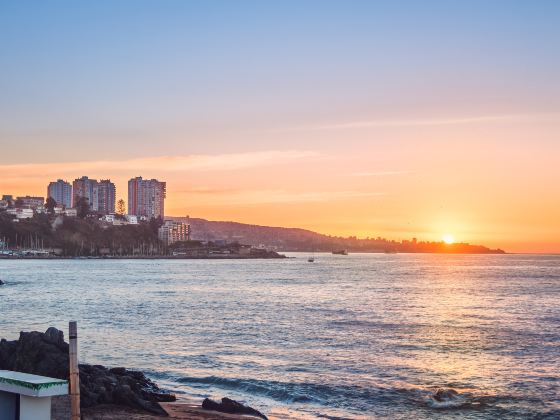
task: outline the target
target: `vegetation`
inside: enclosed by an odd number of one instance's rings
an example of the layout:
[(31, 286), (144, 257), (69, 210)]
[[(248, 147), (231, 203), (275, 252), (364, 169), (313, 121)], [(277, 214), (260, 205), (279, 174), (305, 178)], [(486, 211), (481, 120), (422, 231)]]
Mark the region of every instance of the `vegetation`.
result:
[(121, 216), (122, 218), (125, 214), (126, 212), (125, 203), (125, 202), (122, 198), (118, 200), (117, 205), (117, 212), (116, 210), (117, 215)]
[(160, 255), (166, 251), (157, 237), (157, 231), (162, 222), (158, 219), (136, 225), (127, 225), (115, 226), (102, 223), (95, 217), (74, 218), (44, 214), (37, 214), (31, 219), (23, 219), (15, 223), (12, 217), (4, 212), (0, 212), (0, 242), (4, 242), (7, 247), (16, 248), (50, 249), (63, 256), (135, 255)]

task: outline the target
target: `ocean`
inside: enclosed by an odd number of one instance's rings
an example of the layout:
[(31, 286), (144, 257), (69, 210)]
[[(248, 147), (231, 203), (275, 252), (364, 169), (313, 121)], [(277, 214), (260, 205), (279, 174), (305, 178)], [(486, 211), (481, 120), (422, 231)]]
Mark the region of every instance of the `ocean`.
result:
[[(560, 418), (560, 256), (497, 255), (352, 254), (348, 256), (316, 254), (314, 263), (307, 262), (308, 254), (286, 254), (295, 258), (276, 260), (0, 260), (0, 278), (7, 283), (0, 287), (0, 338), (16, 339), (20, 330), (46, 330), (50, 325), (66, 331), (69, 320), (78, 320), (80, 362), (134, 368), (146, 372), (151, 378), (185, 398), (230, 396), (274, 416), (293, 415), (304, 418), (351, 419), (357, 418), (430, 419)], [(432, 397), (437, 389), (457, 391), (457, 395), (439, 401)]]

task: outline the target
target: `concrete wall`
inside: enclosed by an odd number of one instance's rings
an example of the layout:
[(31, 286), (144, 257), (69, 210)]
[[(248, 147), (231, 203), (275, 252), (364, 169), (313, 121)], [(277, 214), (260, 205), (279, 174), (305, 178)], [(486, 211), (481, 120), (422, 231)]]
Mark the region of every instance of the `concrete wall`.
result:
[(51, 397), (29, 397), (22, 395), (20, 397), (20, 420), (51, 420)]

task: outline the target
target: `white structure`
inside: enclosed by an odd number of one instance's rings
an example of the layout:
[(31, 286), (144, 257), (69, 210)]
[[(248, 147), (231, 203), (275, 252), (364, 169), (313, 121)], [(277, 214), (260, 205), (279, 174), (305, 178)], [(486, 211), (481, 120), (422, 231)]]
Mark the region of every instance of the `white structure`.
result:
[(138, 220), (137, 216), (131, 215), (125, 215), (124, 218), (118, 216), (114, 214), (107, 214), (100, 218), (99, 220), (115, 225), (136, 225), (138, 224)]
[(116, 218), (114, 214), (107, 214), (100, 218), (99, 220), (113, 224)]
[(134, 225), (138, 224), (138, 217), (135, 215), (127, 215), (125, 216), (128, 223), (128, 224), (132, 224)]
[(68, 217), (77, 217), (77, 209), (75, 208), (64, 209), (64, 215)]
[(33, 209), (29, 208), (9, 208), (8, 210), (7, 208), (7, 213), (14, 216), (18, 219), (26, 219), (33, 218), (34, 213)]
[(68, 382), (64, 380), (34, 375), (12, 371), (0, 370), (0, 419), (5, 420), (51, 420), (51, 396), (66, 395), (68, 392)]

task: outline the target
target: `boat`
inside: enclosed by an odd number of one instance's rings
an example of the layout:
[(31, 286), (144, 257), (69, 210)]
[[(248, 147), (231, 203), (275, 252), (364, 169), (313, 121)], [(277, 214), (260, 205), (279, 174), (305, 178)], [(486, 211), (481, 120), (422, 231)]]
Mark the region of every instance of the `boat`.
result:
[(332, 251), (332, 254), (339, 255), (348, 255), (348, 251), (346, 249), (342, 249), (340, 250), (336, 250)]
[(309, 257), (307, 261), (310, 262), (314, 262), (314, 257)]

